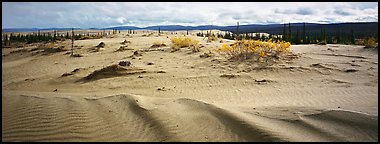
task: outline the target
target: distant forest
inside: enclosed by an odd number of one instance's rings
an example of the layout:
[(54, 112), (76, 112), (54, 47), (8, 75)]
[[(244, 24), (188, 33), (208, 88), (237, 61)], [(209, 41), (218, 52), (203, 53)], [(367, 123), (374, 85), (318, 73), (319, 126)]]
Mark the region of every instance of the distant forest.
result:
[[(134, 33), (134, 30), (141, 29), (157, 29), (161, 34), (160, 30), (170, 31), (177, 30), (206, 30), (206, 33), (200, 32), (196, 34), (199, 36), (214, 36), (227, 39), (254, 39), (267, 40), (269, 39), (287, 41), (293, 44), (318, 44), (322, 43), (327, 44), (353, 44), (364, 45), (364, 43), (370, 39), (378, 41), (378, 22), (368, 22), (366, 23), (349, 23), (327, 24), (301, 23), (274, 24), (268, 25), (241, 25), (237, 24), (236, 26), (213, 26), (209, 25), (205, 26), (198, 26), (194, 27), (173, 25), (169, 26), (156, 26), (144, 28), (132, 27), (121, 27), (107, 28), (103, 29), (103, 32), (89, 34), (69, 34), (68, 30), (66, 34), (59, 34), (56, 29), (52, 32), (40, 32), (40, 30), (26, 34), (2, 33), (2, 43), (3, 47), (9, 46), (12, 43), (23, 43), (46, 42), (59, 40), (72, 39), (77, 40), (99, 38), (103, 37), (111, 32), (108, 33), (104, 30), (112, 30), (113, 35), (121, 30), (125, 30), (125, 28), (130, 28), (127, 33)], [(216, 29), (229, 32), (224, 34), (218, 33), (211, 33), (210, 29)], [(259, 33), (267, 33), (270, 35), (266, 36), (260, 35)]]
[[(378, 41), (378, 23), (373, 23), (354, 23), (332, 24), (321, 24), (299, 23), (295, 23), (268, 25), (244, 25), (240, 27), (238, 23), (234, 28), (230, 26), (228, 28), (229, 33), (222, 35), (218, 34), (218, 37), (222, 37), (228, 39), (254, 39), (265, 40), (269, 39), (276, 40), (281, 40), (290, 42), (293, 44), (316, 44), (320, 43), (331, 44), (355, 44), (364, 45), (364, 43), (370, 39)], [(197, 34), (199, 36), (207, 35), (208, 37), (209, 33), (204, 34), (202, 32)], [(259, 33), (267, 33), (270, 35), (266, 36), (260, 35)]]
[(121, 32), (114, 29), (113, 28), (112, 32), (108, 31), (106, 32), (105, 30), (102, 32), (82, 34), (76, 34), (75, 35), (74, 30), (73, 28), (71, 32), (68, 31), (64, 34), (59, 34), (58, 31), (54, 30), (53, 32), (42, 32), (39, 30), (36, 32), (34, 32), (26, 34), (22, 34), (20, 33), (16, 34), (12, 33), (8, 34), (7, 33), (3, 34), (2, 42), (2, 46), (4, 47), (8, 47), (15, 43), (17, 44), (24, 43), (29, 44), (39, 42), (49, 42), (62, 41), (68, 39), (75, 41), (74, 40), (94, 39), (101, 38), (112, 33), (112, 34), (116, 34), (117, 32)]
[[(378, 23), (353, 23), (331, 24), (316, 24), (300, 23), (290, 24), (292, 23), (285, 24), (281, 27), (272, 28), (264, 31), (272, 35), (277, 35), (279, 34), (283, 36), (283, 40), (290, 42), (293, 44), (314, 44), (320, 42), (332, 43), (339, 44), (363, 44), (364, 41), (370, 39), (368, 38), (373, 38), (378, 39)], [(249, 33), (251, 29), (238, 28), (243, 32)]]

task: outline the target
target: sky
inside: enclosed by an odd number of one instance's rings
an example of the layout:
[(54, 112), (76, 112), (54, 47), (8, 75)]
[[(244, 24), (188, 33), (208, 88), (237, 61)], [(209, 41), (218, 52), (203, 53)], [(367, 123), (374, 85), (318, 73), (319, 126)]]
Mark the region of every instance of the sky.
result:
[(142, 27), (158, 25), (183, 25), (187, 26), (208, 25), (217, 25), (221, 26), (234, 25), (238, 22), (242, 25), (247, 24), (275, 24), (303, 22), (316, 23), (366, 22), (378, 22), (378, 2), (274, 2), (207, 2), (108, 2), (13, 2), (2, 2), (2, 28), (69, 28), (73, 27), (78, 28), (100, 28), (118, 26), (135, 26)]

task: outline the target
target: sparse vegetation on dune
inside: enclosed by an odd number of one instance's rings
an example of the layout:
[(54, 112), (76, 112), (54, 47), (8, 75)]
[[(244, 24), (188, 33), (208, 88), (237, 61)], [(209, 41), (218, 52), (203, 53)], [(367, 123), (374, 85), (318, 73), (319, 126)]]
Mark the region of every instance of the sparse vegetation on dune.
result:
[(115, 51), (118, 52), (119, 52), (127, 50), (134, 50), (132, 48), (128, 48), (128, 45), (124, 45), (126, 46), (120, 46), (120, 48)]
[(131, 43), (131, 41), (125, 40), (124, 41), (119, 44), (121, 44), (125, 45), (126, 44)]
[(220, 48), (216, 50), (218, 52), (226, 55), (229, 59), (240, 60), (250, 59), (253, 58), (258, 59), (262, 58), (267, 59), (273, 57), (277, 58), (286, 53), (290, 51), (290, 42), (280, 41), (273, 42), (271, 39), (266, 41), (254, 40), (246, 40), (242, 39), (244, 40), (238, 40), (233, 43), (232, 45), (224, 44)]
[(153, 45), (149, 48), (156, 48), (165, 46), (167, 45), (163, 42), (157, 41), (153, 43)]
[(191, 38), (185, 37), (173, 37), (175, 38), (171, 38), (172, 45), (171, 47), (173, 51), (176, 51), (180, 49), (181, 48), (188, 47), (194, 52), (199, 52), (200, 50), (200, 48), (199, 41), (196, 40)]
[(219, 38), (213, 35), (209, 35), (207, 41), (208, 42), (210, 42), (217, 41)]
[(365, 47), (363, 48), (376, 48), (376, 45), (377, 41), (374, 37), (370, 37), (370, 38), (364, 40)]
[(100, 42), (96, 47), (103, 48), (105, 47), (105, 43), (104, 42)]
[(94, 71), (88, 75), (79, 80), (78, 82), (81, 81), (89, 81), (107, 78), (112, 77), (127, 75), (131, 75), (135, 74), (146, 73), (146, 70), (139, 68), (138, 68), (131, 66), (131, 62), (127, 61), (122, 61), (118, 63), (120, 64), (113, 64), (102, 68)]
[(206, 58), (214, 56), (214, 53), (211, 51), (207, 51), (209, 52), (206, 52), (200, 55), (200, 58)]
[(79, 54), (75, 54), (71, 55), (71, 57), (83, 57), (83, 55)]

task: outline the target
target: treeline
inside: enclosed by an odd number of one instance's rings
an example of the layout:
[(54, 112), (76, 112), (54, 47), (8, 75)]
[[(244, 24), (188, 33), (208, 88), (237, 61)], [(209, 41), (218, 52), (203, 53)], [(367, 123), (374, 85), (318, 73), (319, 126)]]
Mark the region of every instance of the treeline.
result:
[[(244, 39), (265, 40), (270, 39), (274, 40), (278, 40), (290, 42), (292, 44), (355, 44), (364, 45), (367, 40), (371, 39), (378, 39), (378, 32), (369, 33), (365, 33), (358, 31), (357, 32), (352, 29), (347, 29), (347, 27), (343, 27), (346, 29), (341, 29), (335, 30), (331, 32), (325, 29), (327, 28), (320, 28), (319, 32), (314, 29), (309, 31), (305, 22), (302, 27), (298, 26), (297, 27), (291, 26), (291, 23), (288, 24), (284, 24), (282, 34), (271, 34), (263, 35), (259, 33), (245, 33), (239, 34), (239, 24), (237, 24), (236, 31), (230, 32), (226, 32), (224, 35), (220, 34), (216, 34), (218, 37), (232, 40), (237, 39)], [(197, 33), (197, 36), (204, 36), (208, 37), (210, 35), (214, 35), (214, 34), (207, 32), (205, 35), (202, 30), (202, 32)]]
[(204, 34), (203, 31), (197, 33), (197, 36), (204, 37), (210, 37), (208, 36), (233, 40), (238, 39), (238, 40), (243, 39), (248, 39), (259, 40), (263, 41), (271, 39), (276, 41), (277, 40), (282, 40), (281, 36), (280, 35), (276, 35), (268, 34), (268, 36), (265, 35), (261, 33), (249, 33), (239, 34), (239, 35), (229, 32), (225, 32), (224, 34), (218, 33), (215, 34), (207, 31), (208, 32)]
[(13, 43), (25, 43), (27, 44), (39, 42), (48, 42), (63, 41), (67, 39), (71, 39), (74, 38), (74, 40), (93, 39), (101, 38), (112, 33), (112, 34), (116, 34), (118, 30), (114, 29), (112, 31), (108, 31), (99, 32), (95, 33), (79, 34), (70, 35), (68, 30), (66, 33), (59, 33), (58, 31), (48, 32), (39, 32), (41, 31), (26, 34), (22, 34), (20, 33), (16, 34), (12, 33), (8, 34), (9, 33), (3, 33), (2, 38), (2, 45), (5, 46), (9, 46)]
[(285, 41), (291, 42), (293, 44), (328, 44), (361, 44), (360, 41), (362, 39), (367, 39), (371, 37), (377, 37), (377, 35), (369, 35), (365, 36), (361, 35), (357, 35), (351, 28), (350, 32), (343, 31), (331, 32), (326, 31), (324, 28), (321, 28), (320, 32), (307, 32), (307, 28), (305, 22), (303, 25), (302, 29), (298, 28), (297, 29), (293, 29), (291, 28), (291, 24), (290, 23), (288, 24), (284, 24), (282, 38)]

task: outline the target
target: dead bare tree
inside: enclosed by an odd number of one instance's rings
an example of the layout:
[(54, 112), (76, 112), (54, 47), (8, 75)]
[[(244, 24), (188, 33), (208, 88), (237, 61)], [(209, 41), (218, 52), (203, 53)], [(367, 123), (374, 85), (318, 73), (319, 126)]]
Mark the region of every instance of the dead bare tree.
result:
[(237, 22), (237, 39), (240, 39), (239, 26), (239, 22)]
[(73, 49), (74, 45), (74, 28), (72, 28), (72, 39), (71, 52), (71, 56), (73, 56), (73, 55), (74, 51), (73, 53), (74, 47)]

